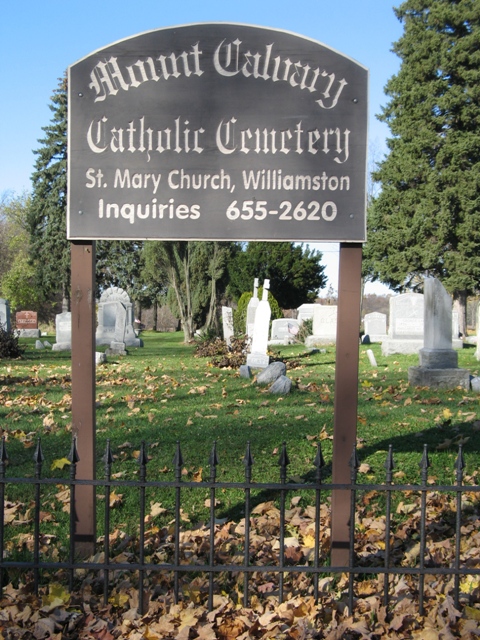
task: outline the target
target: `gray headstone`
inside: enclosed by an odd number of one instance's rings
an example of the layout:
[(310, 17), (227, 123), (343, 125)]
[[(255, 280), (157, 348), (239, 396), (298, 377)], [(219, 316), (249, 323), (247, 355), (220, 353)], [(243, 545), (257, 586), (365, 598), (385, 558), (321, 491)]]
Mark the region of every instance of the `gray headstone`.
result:
[(438, 279), (429, 277), (425, 279), (424, 286), (424, 345), (426, 349), (452, 349), (452, 299)]
[(7, 331), (11, 331), (11, 325), (10, 308), (8, 300), (0, 298), (0, 325)]
[(71, 316), (71, 312), (64, 312), (56, 315), (56, 342), (52, 348), (55, 351), (67, 351), (71, 350), (71, 330), (72, 332), (71, 323), (72, 325)]
[(387, 336), (387, 315), (379, 312), (372, 312), (364, 316), (364, 331), (365, 335), (368, 335), (370, 342), (382, 342)]
[(290, 393), (292, 385), (291, 379), (283, 375), (278, 378), (272, 385), (269, 390), (270, 393), (275, 394), (281, 395)]
[(44, 350), (45, 348), (44, 344), (40, 341), (42, 340), (36, 340), (35, 344), (35, 348), (39, 350)]
[(96, 345), (106, 344), (109, 345), (113, 342), (123, 342), (126, 346), (141, 347), (143, 342), (136, 335), (133, 324), (134, 323), (133, 308), (130, 298), (124, 290), (118, 287), (111, 287), (103, 292), (98, 305), (98, 324), (96, 332)]
[(470, 382), (472, 391), (477, 392), (477, 393), (480, 392), (480, 377), (476, 376), (472, 377), (471, 376)]
[(424, 282), (425, 302), (424, 309), (425, 347), (420, 350), (420, 367), (409, 367), (408, 378), (410, 383), (417, 386), (452, 388), (460, 386), (466, 389), (470, 389), (470, 373), (466, 370), (458, 368), (458, 354), (452, 347), (452, 301), (450, 296), (438, 279), (427, 277)]
[(127, 351), (125, 349), (125, 343), (123, 342), (117, 342), (113, 341), (109, 344), (111, 345), (106, 349), (105, 354), (108, 355), (127, 355)]
[(116, 303), (115, 318), (115, 322), (114, 331), (113, 342), (120, 343), (125, 343), (125, 336), (127, 320), (127, 311), (124, 305), (119, 302)]
[(247, 365), (241, 365), (239, 369), (239, 373), (240, 377), (249, 379), (250, 377), (251, 379), (251, 371), (249, 366)]
[(257, 383), (266, 385), (270, 384), (286, 373), (286, 367), (285, 363), (281, 362), (273, 362), (261, 372), (257, 376)]
[(297, 319), (280, 318), (272, 321), (271, 335), (269, 343), (272, 344), (289, 344), (293, 342), (300, 328), (300, 323)]
[(231, 339), (234, 335), (233, 318), (233, 311), (231, 307), (222, 306), (222, 315), (223, 337), (225, 342), (229, 345), (231, 344)]
[(106, 362), (107, 362), (107, 357), (105, 353), (101, 352), (95, 352), (95, 362), (97, 366)]
[(425, 304), (424, 309), (424, 325), (425, 329), (424, 348), (420, 350), (420, 366), (432, 369), (449, 369), (456, 368), (458, 364), (458, 353), (452, 349), (452, 299), (439, 280), (428, 276), (424, 283)]

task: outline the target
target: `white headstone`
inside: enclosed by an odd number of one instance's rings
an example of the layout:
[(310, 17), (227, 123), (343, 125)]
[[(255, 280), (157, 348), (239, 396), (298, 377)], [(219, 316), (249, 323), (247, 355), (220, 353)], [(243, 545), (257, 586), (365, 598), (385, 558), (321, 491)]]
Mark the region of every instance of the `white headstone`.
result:
[(264, 280), (262, 299), (259, 303), (256, 311), (254, 328), (252, 341), (251, 352), (247, 356), (247, 365), (254, 368), (265, 368), (269, 363), (269, 358), (267, 354), (269, 329), (271, 314), (270, 305), (268, 301), (269, 280)]
[(306, 339), (305, 343), (307, 347), (317, 346), (321, 344), (336, 343), (337, 319), (337, 305), (314, 305), (313, 326), (313, 334)]
[(71, 341), (72, 327), (71, 312), (64, 312), (60, 314), (57, 314), (55, 319), (56, 329), (56, 343), (52, 345), (52, 350), (57, 351), (67, 351), (71, 350)]
[(377, 366), (377, 364), (375, 356), (372, 350), (368, 348), (367, 352), (366, 352), (371, 366), (376, 368)]
[(396, 353), (405, 354), (409, 354), (418, 353), (423, 346), (424, 332), (424, 298), (423, 294), (413, 293), (407, 293), (391, 297), (389, 301), (389, 323), (388, 336), (382, 343), (382, 355), (391, 355)]
[(416, 293), (407, 293), (396, 296), (390, 297), (390, 321), (388, 334), (390, 338), (411, 339), (419, 339), (423, 340), (424, 332), (424, 295)]
[(297, 308), (297, 318), (301, 323), (305, 320), (313, 319), (314, 309), (319, 304), (311, 303), (306, 303)]
[(0, 325), (7, 331), (11, 331), (11, 325), (10, 310), (9, 301), (0, 297)]
[(250, 339), (253, 337), (253, 333), (255, 321), (255, 317), (257, 309), (259, 304), (258, 293), (258, 288), (259, 282), (258, 278), (254, 278), (254, 288), (253, 295), (249, 302), (247, 306), (246, 331), (247, 335)]
[(364, 316), (364, 334), (369, 336), (370, 342), (381, 342), (387, 337), (387, 318), (386, 314), (378, 312), (372, 312)]
[(222, 306), (222, 317), (223, 333), (223, 337), (228, 346), (231, 344), (231, 339), (234, 335), (233, 318), (233, 312), (231, 307)]

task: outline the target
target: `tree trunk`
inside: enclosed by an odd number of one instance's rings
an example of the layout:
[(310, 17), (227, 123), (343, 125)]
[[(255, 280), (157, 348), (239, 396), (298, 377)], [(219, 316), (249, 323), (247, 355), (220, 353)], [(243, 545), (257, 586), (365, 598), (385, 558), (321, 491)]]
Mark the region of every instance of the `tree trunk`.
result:
[(158, 304), (156, 300), (155, 300), (153, 304), (153, 330), (156, 331), (157, 331), (158, 314)]
[(217, 300), (217, 294), (216, 281), (212, 276), (211, 285), (211, 294), (210, 298), (209, 307), (205, 324), (205, 328), (207, 331), (213, 327), (218, 331), (218, 321), (216, 312)]
[(464, 289), (463, 291), (455, 291), (453, 295), (453, 310), (458, 312), (459, 337), (465, 338), (467, 334), (467, 293)]

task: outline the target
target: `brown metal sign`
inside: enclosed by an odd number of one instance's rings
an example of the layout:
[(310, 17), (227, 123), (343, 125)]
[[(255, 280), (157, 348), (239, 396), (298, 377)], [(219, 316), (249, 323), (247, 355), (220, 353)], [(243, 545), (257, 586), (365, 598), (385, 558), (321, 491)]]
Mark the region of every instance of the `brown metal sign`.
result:
[(365, 193), (368, 72), (363, 66), (315, 41), (283, 31), (233, 24), (197, 24), (148, 32), (117, 42), (87, 56), (69, 68), (69, 176), (68, 238), (73, 239), (151, 239), (337, 241), (360, 242), (365, 240)]

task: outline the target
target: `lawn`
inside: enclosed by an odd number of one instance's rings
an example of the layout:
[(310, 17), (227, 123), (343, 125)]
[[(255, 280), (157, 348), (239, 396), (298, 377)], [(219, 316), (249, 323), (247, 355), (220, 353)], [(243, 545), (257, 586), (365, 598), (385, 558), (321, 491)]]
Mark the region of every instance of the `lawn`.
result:
[[(334, 345), (312, 354), (302, 345), (275, 348), (275, 355), (284, 358), (295, 385), (289, 396), (274, 396), (251, 380), (239, 377), (238, 370), (213, 367), (208, 358), (195, 357), (195, 346), (183, 344), (183, 333), (143, 333), (144, 348), (130, 349), (126, 357), (111, 358), (97, 369), (97, 477), (104, 477), (104, 453), (108, 438), (115, 458), (112, 470), (115, 478), (134, 479), (138, 477), (138, 453), (143, 440), (148, 454), (147, 479), (172, 479), (174, 470), (172, 462), (178, 441), (184, 458), (183, 479), (208, 479), (210, 452), (215, 441), (219, 461), (216, 478), (220, 481), (243, 481), (245, 469), (242, 461), (249, 441), (254, 459), (252, 481), (271, 482), (279, 481), (279, 450), (284, 441), (289, 455), (289, 480), (311, 479), (317, 445), (320, 441), (326, 462), (323, 480), (329, 482), (332, 451), (335, 362)], [(408, 367), (417, 364), (417, 356), (382, 356), (379, 344), (360, 348), (358, 427), (358, 454), (361, 464), (361, 476), (367, 483), (384, 481), (388, 445), (393, 445), (395, 466), (394, 481), (401, 483), (420, 483), (420, 464), (424, 443), (429, 446), (430, 462), (429, 477), (431, 483), (450, 484), (455, 481), (454, 468), (459, 443), (463, 445), (467, 479), (477, 475), (480, 440), (479, 395), (459, 389), (445, 391), (410, 387), (407, 378)], [(68, 467), (63, 465), (71, 446), (70, 353), (35, 350), (33, 341), (25, 341), (27, 346), (23, 360), (2, 361), (0, 371), (0, 420), (9, 458), (7, 477), (34, 476), (33, 454), (39, 437), (45, 458), (41, 475), (68, 478)], [(135, 492), (127, 493), (115, 516), (120, 521), (135, 517), (138, 506)], [(476, 375), (480, 367), (470, 346), (459, 353), (459, 365)], [(232, 516), (241, 501), (241, 495), (231, 491), (224, 499), (219, 512)], [(202, 515), (202, 509), (188, 492), (184, 509)], [(373, 369), (365, 351), (373, 349), (379, 366)], [(169, 507), (174, 496), (164, 496), (165, 504)], [(58, 504), (52, 499), (50, 510), (58, 511)], [(28, 503), (26, 494), (19, 497)]]
[[(207, 466), (212, 444), (216, 440), (221, 472), (230, 479), (241, 479), (246, 442), (250, 442), (255, 460), (254, 477), (258, 480), (276, 480), (278, 476), (278, 447), (285, 441), (291, 462), (289, 472), (299, 477), (311, 469), (316, 443), (320, 440), (326, 461), (331, 461), (335, 365), (335, 349), (332, 345), (313, 355), (301, 345), (275, 348), (275, 353), (286, 360), (289, 375), (295, 383), (292, 393), (283, 397), (273, 396), (254, 382), (240, 377), (236, 369), (220, 369), (211, 365), (208, 358), (194, 357), (195, 346), (183, 344), (183, 333), (163, 333), (144, 332), (144, 348), (130, 349), (127, 357), (111, 358), (97, 369), (97, 451), (98, 473), (103, 474), (102, 458), (108, 438), (120, 466), (128, 470), (143, 440), (151, 458), (148, 469), (153, 475), (171, 470), (176, 443), (180, 442), (186, 469), (194, 471)], [(418, 466), (424, 443), (428, 444), (431, 457), (431, 472), (442, 482), (451, 480), (458, 444), (463, 443), (468, 472), (474, 473), (480, 442), (480, 395), (460, 389), (436, 390), (409, 387), (407, 376), (408, 367), (418, 364), (418, 356), (381, 356), (380, 345), (362, 346), (360, 350), (358, 424), (359, 458), (370, 466), (370, 474), (381, 482), (388, 445), (392, 443), (397, 464), (411, 482), (418, 480)], [(40, 436), (47, 466), (68, 454), (71, 438), (70, 353), (35, 350), (33, 341), (26, 341), (27, 347), (24, 359), (0, 362), (0, 423), (6, 440), (10, 463), (9, 474), (33, 473), (33, 447)], [(471, 346), (459, 351), (459, 365), (476, 375), (480, 369)], [(366, 352), (369, 347), (374, 351), (378, 366), (374, 369), (370, 364)]]

